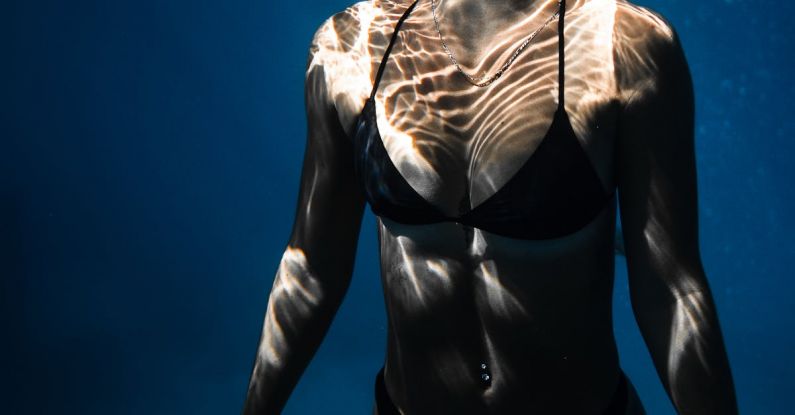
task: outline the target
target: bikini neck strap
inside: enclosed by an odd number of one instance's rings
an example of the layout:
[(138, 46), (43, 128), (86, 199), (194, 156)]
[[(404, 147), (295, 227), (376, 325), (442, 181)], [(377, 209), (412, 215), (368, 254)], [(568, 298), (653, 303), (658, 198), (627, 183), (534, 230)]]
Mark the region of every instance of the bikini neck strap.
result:
[(564, 18), (566, 10), (566, 0), (559, 0), (560, 10), (558, 25), (558, 47), (559, 69), (558, 68), (559, 76), (558, 88), (559, 96), (559, 108), (563, 108), (564, 102), (565, 67), (564, 40)]
[[(558, 68), (559, 82), (559, 107), (562, 108), (564, 103), (565, 70), (564, 37), (564, 18), (566, 10), (566, 0), (559, 0), (559, 9), (560, 11), (558, 25), (558, 52), (559, 64)], [(390, 41), (382, 58), (375, 78), (373, 87), (370, 96), (370, 100), (374, 99), (379, 84), (389, 56), (396, 40), (400, 27), (420, 0), (415, 0), (406, 10), (397, 22), (393, 31)]]
[(394, 29), (389, 43), (381, 60), (370, 96), (370, 100), (374, 99), (375, 95), (387, 62), (387, 60), (397, 37), (397, 35), (402, 24), (409, 15), (418, 2), (420, 0), (415, 0), (403, 14), (397, 22)]

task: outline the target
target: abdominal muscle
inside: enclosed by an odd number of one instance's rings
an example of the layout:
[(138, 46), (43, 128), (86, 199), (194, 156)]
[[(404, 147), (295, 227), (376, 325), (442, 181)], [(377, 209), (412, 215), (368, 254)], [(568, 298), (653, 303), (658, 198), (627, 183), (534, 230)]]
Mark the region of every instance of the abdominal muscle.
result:
[(608, 405), (618, 382), (620, 372), (612, 327), (611, 303), (614, 267), (615, 202), (614, 198), (591, 223), (573, 234), (551, 240), (527, 241), (503, 237), (452, 222), (424, 225), (404, 225), (381, 217), (378, 221), (382, 280), (389, 323), (384, 378), (388, 396), (404, 414), (504, 413), (600, 414)]

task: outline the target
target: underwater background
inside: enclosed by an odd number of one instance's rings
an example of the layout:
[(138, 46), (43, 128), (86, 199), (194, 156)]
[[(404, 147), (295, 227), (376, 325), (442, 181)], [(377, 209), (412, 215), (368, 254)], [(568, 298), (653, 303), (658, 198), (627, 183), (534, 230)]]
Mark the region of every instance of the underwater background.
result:
[[(317, 26), (351, 2), (310, 0), (300, 2), (176, 0), (74, 1), (4, 1), (0, 27), (0, 343), (0, 414), (235, 414), (241, 410), (270, 288), (294, 218), (306, 129), (303, 105), (303, 78), (309, 42)], [(795, 160), (794, 82), (793, 2), (733, 0), (637, 1), (661, 13), (677, 30), (689, 62), (696, 94), (696, 140), (702, 258), (717, 305), (742, 414), (792, 414), (795, 370), (795, 310), (793, 274), (795, 267)], [(373, 381), (385, 354), (385, 315), (377, 262), (375, 219), (367, 208), (352, 285), (326, 339), (294, 391), (284, 414), (368, 414), (373, 404)], [(629, 309), (624, 259), (616, 257), (615, 328), (622, 366), (640, 393), (649, 414), (674, 414)]]

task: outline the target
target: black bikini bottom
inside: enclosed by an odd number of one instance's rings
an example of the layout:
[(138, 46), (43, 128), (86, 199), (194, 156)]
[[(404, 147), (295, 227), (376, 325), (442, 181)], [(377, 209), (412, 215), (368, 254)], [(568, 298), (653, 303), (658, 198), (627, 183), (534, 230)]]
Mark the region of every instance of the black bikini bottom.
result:
[[(375, 396), (377, 415), (401, 415), (391, 400), (386, 390), (383, 377), (384, 371), (383, 365), (376, 376), (375, 385)], [(621, 370), (619, 384), (608, 407), (603, 413), (603, 415), (625, 415), (627, 406), (629, 393), (628, 388), (628, 382), (625, 374)]]

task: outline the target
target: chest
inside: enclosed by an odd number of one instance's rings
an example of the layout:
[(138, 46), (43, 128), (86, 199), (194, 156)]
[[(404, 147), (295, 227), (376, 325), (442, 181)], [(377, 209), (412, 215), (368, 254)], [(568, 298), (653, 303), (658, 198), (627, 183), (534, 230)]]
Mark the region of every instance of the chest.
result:
[[(497, 81), (484, 88), (470, 85), (452, 63), (431, 33), (406, 21), (386, 62), (372, 102), (375, 123), (386, 154), (401, 176), (420, 196), (443, 212), (452, 214), (478, 205), (496, 193), (518, 173), (549, 136), (561, 95), (559, 77), (564, 69), (563, 107), (577, 142), (590, 161), (605, 188), (612, 187), (612, 154), (618, 114), (611, 48), (595, 36), (584, 40), (571, 30), (578, 27), (569, 21), (564, 51), (564, 67), (560, 65), (558, 37), (555, 29), (540, 32), (534, 41)], [(487, 74), (493, 74), (514, 49), (481, 57)], [(373, 82), (369, 77), (360, 77), (350, 84), (351, 97), (372, 92)], [(341, 117), (352, 126), (364, 105), (351, 98)], [(378, 47), (373, 50), (368, 73), (375, 74), (381, 61)]]

